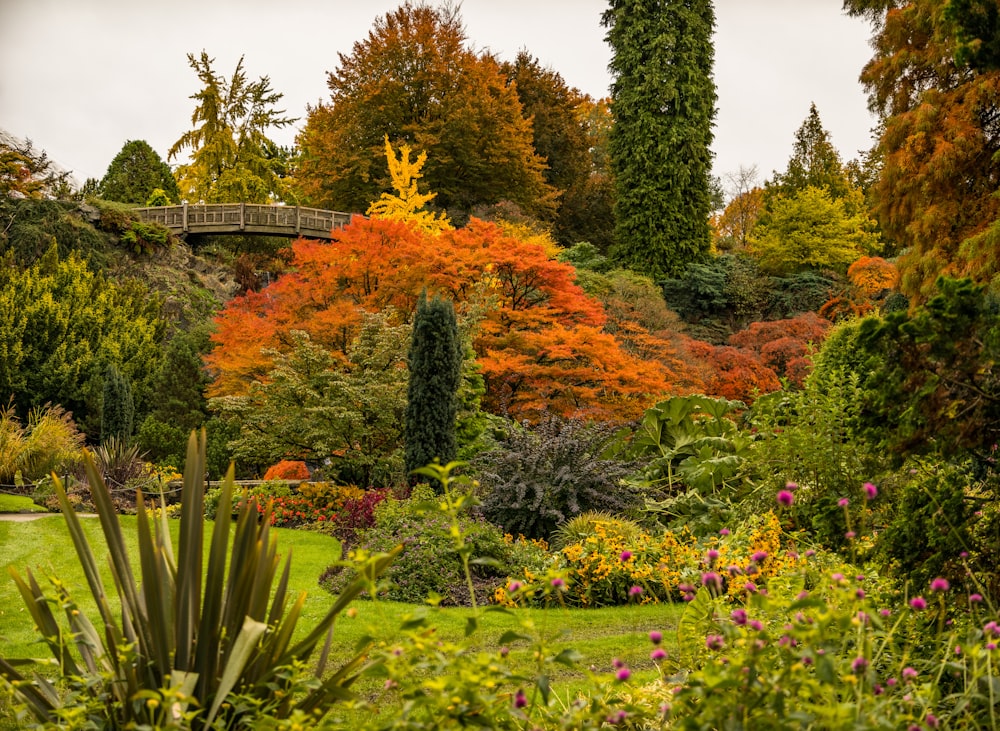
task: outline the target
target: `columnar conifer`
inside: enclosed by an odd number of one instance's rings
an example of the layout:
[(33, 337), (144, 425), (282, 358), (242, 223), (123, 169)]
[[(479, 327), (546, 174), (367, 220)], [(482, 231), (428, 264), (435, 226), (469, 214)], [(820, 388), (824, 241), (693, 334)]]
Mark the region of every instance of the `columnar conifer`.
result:
[(715, 115), (716, 90), (712, 77), (714, 10), (711, 0), (612, 0), (603, 18), (613, 55), (610, 67), (614, 77), (611, 108), (614, 121), (608, 144), (617, 188), (616, 217), (618, 257), (625, 266), (659, 277), (678, 274), (689, 263), (708, 251), (710, 241), (708, 220), (712, 205), (710, 187), (712, 127)]
[(405, 432), (406, 436), (406, 471), (425, 466), (437, 458), (444, 465), (455, 458), (456, 448), (455, 430), (457, 406), (457, 394), (460, 381), (463, 352), (454, 309), (451, 302), (436, 296), (428, 301), (426, 291), (421, 294), (415, 313), (409, 359), (410, 374)]

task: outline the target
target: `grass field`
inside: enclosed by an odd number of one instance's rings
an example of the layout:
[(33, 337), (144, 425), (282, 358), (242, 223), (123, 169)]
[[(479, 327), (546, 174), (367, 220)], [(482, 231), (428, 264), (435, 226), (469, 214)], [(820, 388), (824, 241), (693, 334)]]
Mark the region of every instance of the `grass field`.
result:
[[(68, 587), (83, 611), (95, 618), (94, 606), (61, 515), (53, 515), (26, 522), (0, 522), (0, 557), (5, 571), (0, 575), (0, 656), (11, 658), (45, 657), (48, 649), (39, 642), (23, 602), (6, 570), (11, 567), (22, 573), (29, 567), (43, 585), (48, 574), (56, 575)], [(531, 618), (537, 630), (557, 649), (570, 646), (582, 655), (581, 669), (591, 666), (608, 671), (614, 658), (622, 658), (642, 678), (643, 673), (656, 673), (649, 658), (648, 631), (655, 629), (664, 631), (668, 645), (680, 608), (660, 605), (648, 605), (601, 609), (551, 609), (519, 610), (519, 618)], [(341, 554), (338, 542), (331, 537), (306, 531), (277, 529), (279, 553), (292, 552), (291, 587), (308, 595), (299, 630), (308, 630), (327, 610), (333, 597), (318, 586), (318, 575)], [(380, 639), (392, 639), (404, 618), (419, 607), (391, 602), (359, 600), (355, 602), (356, 616), (342, 618), (337, 624), (334, 653), (349, 654), (360, 638), (366, 635)], [(497, 640), (506, 630), (519, 629), (518, 617), (486, 611), (480, 617), (480, 629), (472, 639), (484, 650), (497, 649)], [(471, 609), (431, 609), (432, 621), (442, 639), (461, 638)], [(106, 551), (97, 519), (88, 518), (81, 520), (100, 562)], [(138, 571), (135, 545), (136, 517), (122, 516), (122, 525), (133, 556), (133, 569)], [(584, 672), (561, 666), (553, 679), (572, 689), (574, 678)], [(511, 646), (511, 656), (527, 670), (531, 659), (526, 647)], [(113, 588), (109, 572), (104, 578), (110, 592)], [(0, 729), (4, 729), (4, 709), (0, 708)], [(178, 523), (170, 522), (176, 535)]]
[(43, 508), (35, 504), (30, 497), (13, 495), (0, 494), (0, 513), (41, 513), (48, 512)]

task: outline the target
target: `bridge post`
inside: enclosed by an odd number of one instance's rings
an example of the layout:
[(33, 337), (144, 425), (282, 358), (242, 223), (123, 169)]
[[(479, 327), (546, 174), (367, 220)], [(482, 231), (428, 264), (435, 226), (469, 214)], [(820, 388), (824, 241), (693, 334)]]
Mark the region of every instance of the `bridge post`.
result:
[(188, 203), (186, 199), (182, 201), (182, 229), (184, 233), (188, 233), (189, 229), (188, 222)]
[(300, 205), (296, 205), (296, 216), (295, 231), (297, 235), (301, 234), (300, 209)]
[(240, 231), (245, 231), (245, 202), (240, 202)]

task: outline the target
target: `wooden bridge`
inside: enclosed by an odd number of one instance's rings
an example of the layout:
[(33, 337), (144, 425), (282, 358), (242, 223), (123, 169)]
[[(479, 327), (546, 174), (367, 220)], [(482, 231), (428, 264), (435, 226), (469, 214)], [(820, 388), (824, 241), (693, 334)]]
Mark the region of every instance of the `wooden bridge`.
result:
[(297, 206), (249, 204), (245, 203), (227, 204), (184, 204), (175, 206), (147, 207), (132, 209), (142, 221), (161, 224), (177, 235), (218, 234), (243, 234), (276, 236), (294, 238), (303, 237), (330, 240), (335, 229), (342, 228), (350, 222), (353, 214)]

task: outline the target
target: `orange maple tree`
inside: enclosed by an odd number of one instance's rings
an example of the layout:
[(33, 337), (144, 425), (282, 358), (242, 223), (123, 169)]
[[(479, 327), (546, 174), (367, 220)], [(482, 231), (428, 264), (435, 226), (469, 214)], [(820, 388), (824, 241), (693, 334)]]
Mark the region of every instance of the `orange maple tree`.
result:
[(485, 408), (520, 418), (534, 418), (544, 411), (612, 420), (634, 418), (658, 398), (681, 389), (666, 366), (628, 350), (614, 335), (604, 330), (607, 318), (601, 305), (574, 283), (574, 268), (552, 258), (542, 245), (514, 236), (499, 225), (472, 219), (468, 226), (431, 235), (400, 221), (357, 219), (336, 234), (331, 243), (302, 240), (294, 242), (292, 269), (264, 290), (234, 299), (217, 318), (216, 347), (206, 360), (215, 376), (208, 395), (218, 396), (243, 393), (250, 383), (263, 377), (271, 365), (261, 348), (286, 349), (292, 329), (306, 331), (312, 340), (333, 352), (345, 353), (363, 313), (393, 308), (402, 319), (411, 317), (422, 289), (452, 298), (461, 317), (474, 324), (472, 345), (486, 383)]

